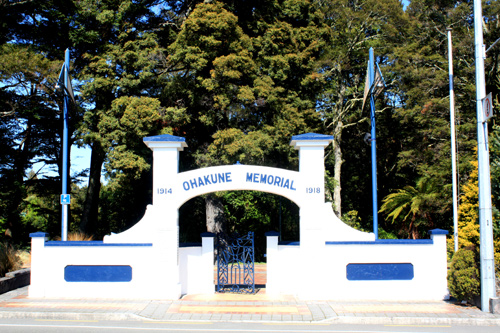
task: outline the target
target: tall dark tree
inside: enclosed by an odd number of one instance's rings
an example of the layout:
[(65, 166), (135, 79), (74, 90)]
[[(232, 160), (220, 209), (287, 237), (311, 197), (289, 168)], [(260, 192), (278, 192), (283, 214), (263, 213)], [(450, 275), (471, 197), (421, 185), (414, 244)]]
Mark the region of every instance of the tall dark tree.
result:
[[(207, 1), (191, 6), (174, 43), (169, 45), (166, 70), (169, 80), (164, 91), (164, 101), (173, 107), (183, 108), (192, 120), (187, 127), (179, 128), (179, 134), (187, 136), (189, 147), (188, 152), (195, 158), (184, 165), (185, 169), (236, 162), (262, 164), (292, 168), (296, 166), (296, 155), (288, 144), (292, 135), (320, 129), (320, 116), (315, 111), (316, 99), (321, 87), (321, 75), (317, 73), (317, 60), (321, 55), (325, 30), (321, 22), (321, 15), (312, 1), (277, 1)], [(228, 151), (216, 148), (230, 145), (236, 148), (243, 138), (247, 145), (238, 147), (241, 151)], [(223, 146), (218, 145), (218, 140), (224, 142)], [(213, 203), (212, 197), (207, 203)], [(268, 144), (262, 145), (265, 140)]]
[[(333, 0), (319, 2), (325, 23), (328, 24), (329, 40), (325, 47), (326, 53), (321, 60), (322, 70), (325, 84), (318, 106), (328, 130), (334, 137), (333, 148), (327, 159), (327, 169), (333, 180), (329, 195), (337, 215), (342, 216), (342, 205), (349, 209), (353, 208), (348, 198), (345, 205), (342, 204), (342, 188), (349, 190), (350, 184), (348, 178), (353, 176), (350, 170), (361, 165), (369, 164), (369, 156), (364, 149), (362, 140), (370, 125), (368, 105), (362, 111), (362, 101), (367, 71), (368, 49), (373, 46), (377, 57), (377, 61), (382, 66), (395, 60), (391, 51), (401, 40), (407, 28), (408, 20), (399, 1), (383, 1), (363, 0), (357, 1)], [(356, 165), (342, 165), (346, 158)], [(359, 196), (351, 191), (346, 195), (355, 197)], [(347, 177), (341, 176), (343, 170), (347, 171)], [(355, 186), (352, 190), (358, 190), (361, 186)], [(350, 154), (358, 155), (354, 160)], [(362, 173), (366, 174), (367, 170), (363, 169)], [(344, 135), (348, 131), (348, 137)]]
[[(158, 1), (91, 1), (80, 1), (76, 3), (78, 14), (72, 37), (76, 47), (81, 53), (81, 62), (82, 70), (79, 78), (85, 82), (82, 87), (82, 96), (89, 107), (85, 113), (83, 125), (80, 130), (83, 143), (90, 146), (92, 150), (88, 188), (79, 229), (85, 232), (94, 230), (99, 219), (99, 196), (101, 188), (101, 171), (106, 160), (115, 160), (125, 156), (127, 152), (122, 148), (133, 150), (137, 145), (129, 146), (122, 140), (130, 130), (146, 134), (139, 129), (145, 122), (155, 122), (160, 119), (152, 119), (147, 116), (143, 119), (140, 113), (135, 113), (137, 124), (124, 124), (122, 110), (117, 114), (114, 110), (127, 107), (128, 103), (136, 103), (129, 109), (137, 112), (137, 103), (145, 102), (146, 109), (151, 111), (151, 101), (141, 99), (135, 100), (119, 99), (126, 96), (155, 98), (157, 86), (154, 82), (156, 77), (154, 71), (154, 55), (160, 51), (152, 30), (156, 23), (153, 7)], [(153, 111), (160, 115), (159, 104)], [(118, 138), (120, 131), (126, 131)], [(127, 170), (122, 160), (122, 167)], [(111, 151), (114, 156), (108, 156)]]

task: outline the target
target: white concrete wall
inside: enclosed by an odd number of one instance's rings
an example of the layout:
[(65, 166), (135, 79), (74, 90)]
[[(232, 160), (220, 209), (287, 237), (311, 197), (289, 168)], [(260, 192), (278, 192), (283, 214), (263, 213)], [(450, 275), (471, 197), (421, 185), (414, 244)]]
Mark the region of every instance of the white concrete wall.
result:
[[(304, 271), (304, 267), (298, 263), (308, 261), (309, 251), (303, 251), (300, 246), (277, 245), (273, 247), (274, 240), (268, 236), (268, 281), (280, 281), (280, 283), (268, 285), (267, 293), (294, 294), (303, 299), (367, 300), (442, 300), (448, 297), (446, 275), (447, 271), (446, 258), (446, 235), (432, 235), (432, 240), (399, 243), (395, 242), (384, 244), (380, 241), (340, 242), (327, 243), (322, 252), (317, 252), (315, 262), (321, 263), (313, 269), (314, 274)], [(346, 272), (347, 264), (380, 264), (382, 263), (409, 263), (413, 265), (414, 277), (410, 280), (351, 281), (347, 279)], [(304, 281), (304, 277), (311, 277), (309, 281)]]
[[(133, 246), (135, 244), (115, 246), (47, 246), (43, 238), (32, 238), (32, 271), (29, 297), (63, 297), (86, 298), (135, 298), (158, 299), (177, 299), (178, 295), (167, 288), (162, 281), (163, 277), (158, 272), (158, 267), (163, 264), (158, 261), (157, 250), (154, 246)], [(128, 282), (69, 282), (65, 280), (65, 267), (70, 265), (87, 266), (123, 265), (132, 267), (132, 280)], [(62, 244), (70, 242), (58, 242)]]
[(179, 269), (181, 288), (182, 295), (189, 294), (212, 294), (215, 292), (214, 273), (214, 237), (212, 236), (202, 237), (202, 242), (201, 246), (179, 247)]
[[(30, 297), (66, 297), (175, 299), (186, 293), (214, 293), (213, 258), (213, 237), (203, 237), (202, 246), (179, 248), (178, 208), (190, 198), (215, 191), (236, 190), (256, 190), (286, 196), (300, 207), (300, 246), (278, 245), (278, 237), (275, 233), (268, 236), (267, 260), (268, 264), (267, 293), (295, 294), (304, 299), (443, 299), (446, 295), (446, 237), (443, 233), (434, 235), (432, 244), (382, 244), (376, 241), (373, 233), (359, 232), (346, 225), (335, 216), (330, 203), (324, 203), (324, 149), (334, 138), (330, 136), (309, 133), (292, 137), (291, 143), (299, 152), (299, 172), (258, 166), (241, 165), (221, 166), (178, 173), (179, 154), (186, 146), (185, 139), (168, 135), (145, 138), (144, 142), (153, 150), (153, 205), (148, 206), (145, 216), (135, 226), (121, 233), (106, 236), (102, 244), (76, 246), (71, 242), (62, 242), (57, 246), (47, 246), (45, 233), (32, 237), (32, 257)], [(414, 279), (407, 281), (349, 281), (346, 277), (346, 266), (351, 263), (411, 263), (414, 268)], [(64, 268), (69, 265), (127, 265), (132, 267), (132, 280), (128, 282), (67, 282), (64, 278)], [(148, 243), (150, 246), (134, 246), (138, 243)], [(347, 242), (366, 242), (361, 245)], [(223, 177), (215, 181), (211, 177)]]
[[(200, 246), (183, 247), (179, 248), (179, 277), (174, 279), (166, 276), (162, 267), (177, 265), (177, 263), (166, 263), (160, 249), (152, 244), (132, 244), (85, 242), (46, 242), (46, 237), (32, 237), (32, 253), (31, 282), (29, 290), (29, 297), (63, 297), (86, 298), (131, 298), (154, 299), (178, 299), (181, 294), (207, 294), (214, 293), (213, 269), (214, 265), (214, 235), (205, 235)], [(65, 280), (65, 267), (70, 265), (77, 266), (130, 266), (132, 270), (132, 279), (128, 282), (69, 282)], [(173, 285), (171, 281), (179, 281), (178, 284)]]

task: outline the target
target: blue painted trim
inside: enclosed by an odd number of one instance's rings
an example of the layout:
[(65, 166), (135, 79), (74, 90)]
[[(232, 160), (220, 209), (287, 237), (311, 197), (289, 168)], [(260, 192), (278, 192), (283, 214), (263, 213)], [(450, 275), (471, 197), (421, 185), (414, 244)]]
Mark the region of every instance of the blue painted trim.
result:
[(70, 265), (65, 267), (64, 274), (65, 281), (70, 282), (130, 282), (132, 279), (132, 267), (125, 265)]
[(49, 241), (45, 243), (45, 246), (62, 247), (72, 247), (76, 246), (93, 247), (148, 247), (152, 246), (152, 243), (104, 243), (101, 241)]
[(300, 244), (300, 242), (298, 241), (282, 241), (278, 243), (278, 245), (295, 246), (299, 246)]
[(293, 136), (292, 137), (291, 141), (299, 141), (318, 140), (332, 140), (334, 139), (332, 135), (328, 135), (313, 133), (304, 133), (306, 134), (302, 134)]
[(446, 230), (440, 229), (432, 229), (434, 230), (430, 230), (429, 233), (431, 235), (447, 235), (450, 233)]
[(203, 245), (200, 243), (192, 242), (188, 242), (186, 243), (179, 243), (179, 247), (181, 248), (190, 247), (200, 247)]
[(185, 142), (185, 138), (183, 137), (175, 136), (167, 134), (163, 134), (165, 135), (160, 135), (148, 137), (144, 137), (143, 140), (143, 142)]
[(412, 263), (361, 263), (359, 264), (348, 264), (346, 267), (346, 278), (351, 281), (368, 281), (401, 280), (412, 280), (414, 277), (414, 269)]
[(279, 232), (275, 231), (268, 231), (270, 232), (266, 232), (265, 235), (267, 237), (272, 236), (274, 237), (279, 236)]
[(44, 232), (37, 232), (33, 233), (30, 233), (29, 236), (30, 238), (47, 237), (49, 236), (49, 234)]
[(326, 241), (325, 244), (328, 245), (433, 245), (433, 239), (417, 239), (413, 240), (409, 239), (410, 240), (402, 239), (381, 239), (374, 241)]

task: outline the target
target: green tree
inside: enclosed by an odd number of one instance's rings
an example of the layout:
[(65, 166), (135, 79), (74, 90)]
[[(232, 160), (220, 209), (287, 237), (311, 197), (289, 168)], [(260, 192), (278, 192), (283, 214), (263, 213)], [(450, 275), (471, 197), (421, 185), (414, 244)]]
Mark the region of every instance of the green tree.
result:
[(59, 110), (59, 106), (54, 99), (55, 95), (52, 85), (54, 79), (57, 75), (57, 63), (46, 58), (29, 47), (15, 44), (6, 44), (0, 46), (0, 143), (0, 216), (5, 220), (9, 235), (17, 242), (28, 237), (22, 231), (20, 215), (23, 200), (27, 194), (26, 186), (37, 180), (27, 175), (34, 163), (42, 161), (42, 165), (57, 166), (60, 150), (56, 147), (59, 130), (54, 126), (59, 125), (57, 114)]
[[(359, 149), (362, 144), (363, 135), (369, 130), (370, 122), (367, 112), (363, 112), (362, 103), (365, 81), (369, 47), (375, 48), (377, 56), (377, 62), (389, 63), (395, 60), (391, 53), (395, 45), (400, 42), (406, 32), (407, 18), (399, 1), (381, 1), (363, 0), (358, 1), (335, 0), (331, 1), (319, 1), (318, 3), (324, 16), (324, 20), (328, 27), (328, 42), (325, 46), (325, 52), (320, 61), (324, 85), (318, 105), (319, 110), (323, 116), (325, 124), (334, 137), (332, 150), (327, 159), (327, 169), (333, 177), (335, 184), (331, 195), (337, 216), (342, 216), (342, 201), (341, 189), (349, 190), (350, 185), (346, 185), (350, 176), (352, 165), (343, 166), (344, 160), (354, 153), (361, 158)], [(341, 177), (342, 171), (348, 169), (348, 177)], [(349, 130), (347, 138), (343, 134)], [(350, 206), (348, 210), (359, 208)], [(346, 206), (350, 205), (349, 201)]]
[[(15, 242), (25, 242), (29, 240), (25, 230), (21, 232), (22, 226), (21, 212), (23, 208), (22, 201), (27, 195), (32, 196), (34, 190), (50, 195), (60, 193), (61, 171), (61, 148), (62, 124), (60, 115), (62, 108), (62, 98), (54, 89), (57, 76), (60, 71), (65, 48), (69, 46), (69, 27), (74, 14), (72, 1), (51, 0), (45, 1), (35, 0), (25, 1), (1, 1), (0, 6), (0, 44), (0, 55), (1, 59), (0, 72), (0, 125), (2, 134), (0, 172), (0, 192), (5, 195), (0, 206), (1, 213)], [(69, 127), (70, 135), (74, 130), (80, 118), (80, 109), (72, 107)], [(28, 177), (28, 171), (37, 163), (37, 177)], [(55, 177), (44, 176), (45, 171), (54, 171), (59, 175)], [(54, 213), (52, 220), (59, 219), (59, 212)]]
[[(451, 229), (452, 213), (451, 162), (449, 122), (449, 90), (447, 38), (447, 28), (452, 28), (457, 140), (457, 154), (459, 158), (460, 184), (466, 180), (471, 170), (470, 160), (474, 160), (473, 148), (477, 143), (476, 125), (474, 48), (473, 22), (471, 18), (472, 6), (471, 1), (438, 1), (416, 0), (411, 2), (406, 11), (411, 21), (408, 37), (395, 49), (396, 60), (393, 66), (394, 71), (391, 89), (395, 103), (394, 115), (398, 122), (398, 159), (396, 167), (398, 181), (407, 183), (422, 177), (434, 178), (440, 186), (435, 189), (439, 193), (436, 204), (442, 208), (434, 217), (435, 226), (444, 229)], [(493, 85), (497, 71), (497, 50), (492, 50), (486, 63), (487, 79), (487, 90), (496, 89)], [(494, 28), (498, 21), (493, 13), (498, 5), (497, 1), (485, 4), (485, 31)], [(485, 43), (489, 46), (495, 39), (486, 32)]]
[(457, 298), (458, 300), (473, 301), (475, 297), (480, 295), (480, 276), (478, 264), (479, 261), (478, 254), (474, 247), (469, 247), (467, 248), (462, 248), (457, 251), (453, 257), (448, 275), (448, 284), (451, 296)]
[(384, 199), (380, 211), (388, 213), (387, 218), (392, 219), (392, 223), (399, 222), (407, 224), (405, 230), (401, 228), (399, 233), (414, 239), (421, 238), (425, 232), (432, 228), (434, 225), (432, 217), (433, 213), (436, 209), (435, 203), (439, 194), (437, 190), (438, 185), (435, 180), (431, 178), (423, 177), (418, 180), (416, 186), (406, 186), (402, 189), (397, 190), (397, 192), (387, 195)]
[(480, 237), (479, 230), (479, 217), (478, 213), (479, 209), (478, 198), (478, 161), (474, 161), (470, 163), (474, 166), (467, 182), (461, 188), (460, 205), (458, 211), (458, 235), (459, 239), (458, 242), (460, 247), (479, 247), (479, 241)]
[(190, 116), (191, 123), (177, 129), (178, 133), (186, 136), (189, 146), (187, 151), (192, 156), (186, 159), (181, 167), (186, 170), (195, 167), (239, 162), (288, 167), (296, 167), (296, 155), (288, 144), (292, 135), (318, 129), (320, 125), (319, 115), (315, 111), (316, 97), (321, 87), (320, 76), (316, 70), (316, 60), (320, 57), (324, 30), (321, 24), (319, 12), (311, 2), (305, 1), (220, 2), (216, 1), (197, 4), (184, 21), (174, 43), (169, 46), (165, 69), (166, 84), (162, 101), (171, 107), (183, 107)]
[[(75, 47), (81, 51), (82, 69), (79, 78), (84, 81), (82, 88), (82, 96), (89, 107), (84, 115), (83, 126), (79, 129), (83, 144), (90, 146), (92, 151), (89, 180), (80, 226), (81, 231), (89, 233), (98, 228), (99, 196), (101, 188), (101, 170), (105, 161), (108, 161), (108, 176), (119, 177), (130, 171), (131, 177), (137, 179), (139, 173), (145, 172), (148, 168), (144, 158), (137, 158), (144, 150), (140, 143), (132, 141), (146, 134), (154, 134), (159, 126), (161, 109), (154, 99), (157, 93), (157, 87), (155, 69), (155, 54), (160, 52), (153, 29), (156, 23), (156, 15), (152, 10), (157, 1), (91, 1), (80, 1), (76, 4), (78, 15), (75, 30), (72, 35)], [(147, 201), (140, 203), (144, 210)], [(145, 192), (135, 197), (146, 197)]]

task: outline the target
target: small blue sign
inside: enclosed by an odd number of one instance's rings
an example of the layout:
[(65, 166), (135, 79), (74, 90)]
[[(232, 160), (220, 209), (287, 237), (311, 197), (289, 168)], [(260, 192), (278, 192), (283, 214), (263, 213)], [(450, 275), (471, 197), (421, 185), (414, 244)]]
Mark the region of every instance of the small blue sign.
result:
[(60, 198), (60, 202), (63, 206), (65, 204), (70, 204), (71, 198), (70, 194), (61, 194)]
[(64, 277), (66, 282), (130, 282), (132, 279), (132, 267), (127, 265), (101, 265), (103, 266), (95, 265), (67, 265), (64, 270)]
[(410, 263), (375, 263), (351, 264), (353, 263), (347, 265), (346, 270), (347, 279), (351, 281), (370, 280), (412, 280), (414, 277), (414, 266)]

